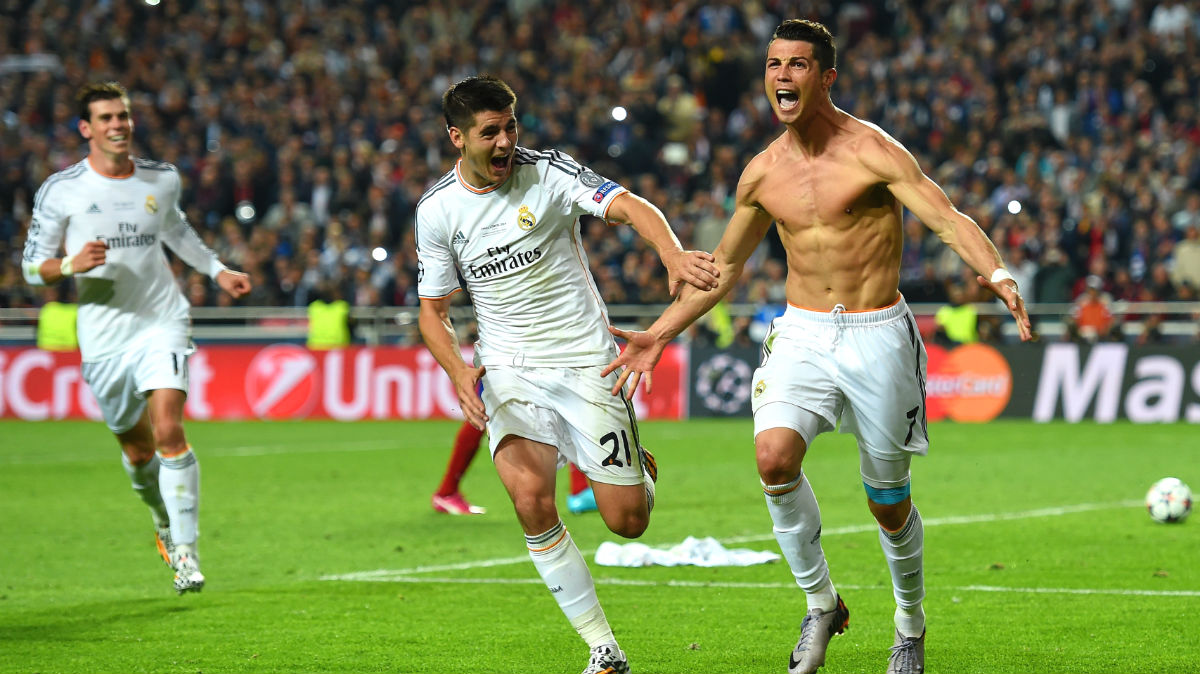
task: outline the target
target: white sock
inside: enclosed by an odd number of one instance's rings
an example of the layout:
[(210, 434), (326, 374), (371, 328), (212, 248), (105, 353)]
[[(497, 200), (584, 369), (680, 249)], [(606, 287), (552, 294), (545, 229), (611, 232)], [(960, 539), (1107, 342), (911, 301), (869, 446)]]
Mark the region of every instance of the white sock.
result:
[(890, 532), (880, 527), (879, 540), (891, 574), (896, 605), (895, 624), (901, 634), (907, 637), (919, 637), (925, 630), (925, 617), (922, 604), (925, 594), (923, 579), (923, 524), (918, 510), (914, 504), (903, 527), (898, 532)]
[(160, 493), (159, 482), (160, 461), (157, 455), (153, 455), (151, 460), (139, 466), (135, 466), (123, 451), (121, 455), (122, 464), (131, 481), (133, 490), (149, 508), (156, 528), (164, 527), (169, 525), (169, 517)]
[(821, 526), (820, 512), (814, 493), (802, 472), (795, 480), (783, 485), (763, 485), (768, 510), (772, 519), (775, 536), (799, 586), (805, 591), (809, 610), (816, 609), (827, 611), (835, 609), (837, 593), (830, 579), (828, 568), (820, 542)]
[(532, 561), (564, 614), (590, 648), (616, 641), (598, 600), (591, 574), (581, 554), (560, 520), (555, 526), (545, 533), (534, 536), (525, 536)]
[(198, 514), (200, 473), (197, 460), (190, 447), (184, 453), (171, 457), (161, 457), (160, 463), (159, 482), (160, 491), (170, 519), (172, 541), (176, 545), (194, 546), (198, 535)]

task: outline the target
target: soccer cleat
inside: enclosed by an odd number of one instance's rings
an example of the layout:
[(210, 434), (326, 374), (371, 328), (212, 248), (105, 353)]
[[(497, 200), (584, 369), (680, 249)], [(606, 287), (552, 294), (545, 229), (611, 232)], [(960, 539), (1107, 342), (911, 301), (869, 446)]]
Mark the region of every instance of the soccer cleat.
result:
[(905, 637), (897, 630), (895, 634), (895, 643), (892, 647), (887, 670), (887, 674), (924, 674), (924, 644), (925, 632), (919, 637)]
[(171, 553), (172, 545), (169, 526), (163, 527), (156, 527), (155, 543), (158, 551), (164, 562), (169, 566), (171, 565)]
[(582, 674), (629, 674), (629, 666), (625, 654), (614, 641), (592, 648), (589, 664)]
[(819, 609), (810, 610), (802, 621), (800, 638), (789, 658), (788, 674), (811, 674), (824, 664), (827, 646), (834, 634), (840, 634), (848, 627), (849, 611), (839, 594), (836, 607), (832, 610), (823, 612)]
[(482, 507), (470, 504), (460, 492), (456, 492), (447, 496), (433, 495), (431, 503), (434, 510), (440, 512), (456, 515), (467, 515), (482, 514), (486, 513), (486, 509)]
[(576, 514), (581, 514), (586, 512), (595, 511), (598, 509), (594, 493), (591, 487), (588, 487), (577, 494), (568, 495), (566, 501), (569, 512)]
[(177, 593), (181, 595), (187, 592), (200, 592), (205, 584), (205, 576), (200, 572), (198, 556), (193, 550), (176, 548), (172, 553), (172, 561), (171, 565), (175, 571), (174, 580), (174, 587)]
[(647, 449), (643, 447), (639, 447), (643, 470), (646, 475), (650, 477), (652, 481), (656, 482), (658, 475), (657, 463), (652, 453)]

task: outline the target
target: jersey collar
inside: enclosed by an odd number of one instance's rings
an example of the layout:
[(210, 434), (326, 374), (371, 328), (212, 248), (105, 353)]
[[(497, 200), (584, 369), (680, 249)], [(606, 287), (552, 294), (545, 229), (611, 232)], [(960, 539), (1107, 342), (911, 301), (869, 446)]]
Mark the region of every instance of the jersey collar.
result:
[(473, 194), (486, 194), (496, 190), (505, 184), (512, 176), (516, 169), (515, 163), (512, 167), (508, 175), (504, 181), (490, 185), (482, 189), (477, 188), (468, 183), (463, 177), (461, 173), (461, 156), (455, 163), (455, 172), (456, 178), (460, 185)]

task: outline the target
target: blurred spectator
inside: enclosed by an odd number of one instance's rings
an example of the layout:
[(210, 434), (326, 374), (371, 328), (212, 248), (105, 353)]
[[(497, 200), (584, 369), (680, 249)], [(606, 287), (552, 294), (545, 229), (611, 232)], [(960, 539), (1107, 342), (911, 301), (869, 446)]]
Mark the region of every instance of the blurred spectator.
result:
[(1071, 289), (1076, 275), (1067, 265), (1065, 256), (1059, 248), (1050, 248), (1045, 253), (1042, 264), (1035, 275), (1033, 284), (1034, 294), (1038, 302), (1047, 303), (1063, 303), (1070, 302), (1073, 298)]
[(279, 201), (270, 207), (260, 222), (260, 226), (279, 232), (283, 237), (292, 242), (299, 241), (301, 233), (305, 230), (315, 228), (318, 220), (309, 204), (297, 201), (295, 193), (291, 188), (280, 190)]
[(1007, 267), (1017, 283), (1026, 303), (1033, 303), (1039, 301), (1037, 296), (1035, 278), (1039, 269), (1037, 263), (1029, 259), (1023, 246), (1017, 246), (1008, 250), (1006, 257)]
[(1097, 276), (1091, 275), (1086, 278), (1084, 291), (1075, 302), (1068, 326), (1068, 336), (1077, 341), (1093, 342), (1119, 339), (1119, 334), (1116, 330), (1116, 322), (1110, 308), (1110, 297), (1103, 289), (1103, 281)]
[(1200, 227), (1200, 191), (1192, 191), (1188, 193), (1183, 207), (1171, 216), (1171, 223), (1176, 230), (1185, 231), (1189, 228), (1195, 228)]
[(1171, 280), (1178, 285), (1189, 284), (1193, 289), (1200, 288), (1200, 224), (1195, 224), (1185, 229), (1185, 238), (1174, 247), (1174, 264), (1170, 276)]
[(960, 283), (951, 283), (947, 290), (949, 304), (940, 308), (935, 315), (936, 328), (934, 335), (935, 342), (947, 346), (975, 343), (980, 340), (977, 329), (978, 321), (978, 314), (975, 306), (967, 301), (966, 288)]

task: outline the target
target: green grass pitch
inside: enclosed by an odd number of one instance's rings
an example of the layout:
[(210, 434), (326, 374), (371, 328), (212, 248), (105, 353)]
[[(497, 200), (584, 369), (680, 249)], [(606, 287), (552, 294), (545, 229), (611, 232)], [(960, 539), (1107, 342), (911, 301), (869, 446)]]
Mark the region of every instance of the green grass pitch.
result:
[[(170, 571), (156, 558), (149, 515), (128, 487), (115, 442), (101, 423), (4, 421), (0, 426), (0, 672), (577, 672), (586, 665), (587, 649), (562, 616), (526, 556), (522, 534), (485, 452), (480, 454), (464, 482), (464, 491), (490, 513), (471, 519), (435, 514), (429, 505), (457, 426), (454, 422), (189, 423), (188, 433), (202, 466), (201, 553), (208, 584), (201, 595), (174, 596)], [(1200, 668), (1200, 515), (1181, 525), (1156, 525), (1140, 503), (1154, 480), (1172, 474), (1200, 488), (1200, 452), (1196, 427), (995, 422), (984, 425), (935, 424), (930, 455), (913, 461), (913, 494), (925, 520), (929, 672), (1183, 672)], [(744, 568), (605, 568), (591, 564), (602, 604), (635, 672), (783, 672), (804, 610), (803, 597), (783, 562)], [(656, 452), (661, 471), (656, 512), (642, 542), (669, 546), (691, 535), (716, 537), (730, 546), (777, 551), (754, 467), (749, 419), (642, 423), (643, 442)], [(885, 668), (894, 611), (889, 580), (858, 476), (853, 439), (829, 433), (816, 442), (805, 462), (823, 511), (825, 548), (836, 583), (851, 609), (850, 629), (831, 643), (825, 672), (879, 672)], [(617, 540), (594, 513), (563, 518), (588, 561), (601, 541)]]

